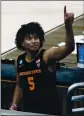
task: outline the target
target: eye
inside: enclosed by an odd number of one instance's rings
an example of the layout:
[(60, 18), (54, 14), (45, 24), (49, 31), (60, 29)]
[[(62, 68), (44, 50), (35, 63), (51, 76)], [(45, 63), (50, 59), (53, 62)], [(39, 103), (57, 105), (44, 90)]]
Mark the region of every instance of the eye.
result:
[(36, 40), (40, 38), (36, 35), (34, 35), (34, 37)]
[(31, 40), (31, 37), (27, 35), (25, 38), (25, 40)]

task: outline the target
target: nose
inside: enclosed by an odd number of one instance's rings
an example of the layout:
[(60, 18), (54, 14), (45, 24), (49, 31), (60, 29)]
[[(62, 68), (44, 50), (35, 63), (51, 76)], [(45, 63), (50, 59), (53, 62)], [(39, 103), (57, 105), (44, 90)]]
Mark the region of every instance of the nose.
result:
[(33, 44), (35, 42), (35, 38), (32, 38), (31, 41)]

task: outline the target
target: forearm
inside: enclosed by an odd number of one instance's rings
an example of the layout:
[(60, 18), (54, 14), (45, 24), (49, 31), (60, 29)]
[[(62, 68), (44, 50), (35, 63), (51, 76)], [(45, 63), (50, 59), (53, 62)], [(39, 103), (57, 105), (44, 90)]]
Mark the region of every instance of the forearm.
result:
[(69, 52), (72, 52), (74, 49), (75, 44), (74, 41), (74, 36), (73, 32), (72, 25), (68, 25), (67, 27), (65, 26), (66, 33), (66, 37), (65, 40), (66, 46)]
[(21, 97), (22, 99), (22, 95), (20, 87), (19, 87), (17, 84), (14, 92), (12, 104), (14, 104), (18, 105), (18, 102), (19, 104)]
[(43, 58), (46, 64), (47, 62), (48, 64), (49, 60), (55, 59), (57, 61), (61, 60), (70, 54), (74, 49), (75, 44), (74, 41), (74, 37), (72, 25), (74, 20), (74, 14), (72, 13), (67, 13), (66, 9), (66, 5), (64, 8), (64, 16), (65, 30), (66, 31), (65, 44), (64, 46), (61, 46), (57, 48), (55, 46), (53, 49), (53, 47), (47, 50), (46, 51), (44, 54)]

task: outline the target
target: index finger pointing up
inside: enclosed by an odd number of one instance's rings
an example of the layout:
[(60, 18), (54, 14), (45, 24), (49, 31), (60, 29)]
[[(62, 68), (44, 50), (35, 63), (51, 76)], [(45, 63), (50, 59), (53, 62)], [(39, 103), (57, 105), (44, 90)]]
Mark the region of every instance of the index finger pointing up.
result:
[(66, 8), (66, 6), (64, 6), (64, 14), (66, 14), (67, 13)]

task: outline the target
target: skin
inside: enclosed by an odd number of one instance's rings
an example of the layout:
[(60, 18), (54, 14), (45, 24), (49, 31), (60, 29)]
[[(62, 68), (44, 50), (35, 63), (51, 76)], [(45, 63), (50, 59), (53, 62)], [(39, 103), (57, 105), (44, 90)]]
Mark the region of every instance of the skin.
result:
[[(64, 58), (70, 54), (74, 49), (74, 36), (72, 26), (74, 18), (74, 14), (72, 13), (67, 13), (66, 9), (66, 5), (64, 8), (64, 17), (65, 29), (66, 33), (65, 42), (66, 44), (63, 46), (56, 48), (58, 47), (54, 47), (50, 48), (44, 52), (43, 57), (44, 62), (47, 64), (48, 62), (49, 61), (53, 59), (56, 59), (54, 60), (58, 61)], [(25, 37), (23, 42), (22, 45), (25, 46), (27, 54), (26, 59), (29, 63), (30, 62), (36, 57), (40, 50), (40, 41), (38, 37), (34, 34), (32, 36), (32, 34), (29, 36)], [(19, 78), (17, 74), (16, 85), (16, 86), (13, 99), (12, 105), (13, 107), (13, 104), (18, 104), (19, 101), (22, 95), (21, 92), (21, 88), (19, 86)], [(53, 71), (54, 69), (51, 67), (49, 67), (49, 71)], [(12, 109), (11, 107), (10, 109)]]
[(23, 46), (26, 48), (26, 52), (27, 54), (26, 59), (29, 63), (30, 62), (36, 57), (40, 50), (40, 41), (37, 35), (35, 34), (30, 34), (29, 36), (25, 37), (23, 42), (22, 45)]
[(38, 51), (40, 47), (40, 41), (37, 35), (35, 34), (30, 34), (29, 36), (25, 37), (23, 42), (22, 45), (25, 46), (26, 50), (26, 52), (31, 52), (32, 55), (32, 52)]

